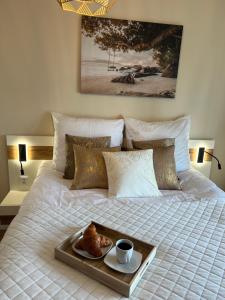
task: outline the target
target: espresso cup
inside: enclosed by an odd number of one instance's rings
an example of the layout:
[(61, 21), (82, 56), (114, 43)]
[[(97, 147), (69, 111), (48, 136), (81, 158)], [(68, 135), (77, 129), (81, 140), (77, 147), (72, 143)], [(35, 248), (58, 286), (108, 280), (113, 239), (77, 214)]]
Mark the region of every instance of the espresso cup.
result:
[(133, 252), (134, 245), (133, 244), (130, 240), (125, 239), (121, 239), (116, 242), (116, 254), (118, 262), (122, 264), (126, 264), (130, 262)]

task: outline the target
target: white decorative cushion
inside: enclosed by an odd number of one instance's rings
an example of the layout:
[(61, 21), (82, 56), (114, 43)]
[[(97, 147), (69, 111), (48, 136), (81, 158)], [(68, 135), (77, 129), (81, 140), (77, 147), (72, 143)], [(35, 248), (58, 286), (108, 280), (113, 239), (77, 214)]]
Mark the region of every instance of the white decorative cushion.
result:
[(119, 146), (122, 144), (124, 123), (124, 119), (114, 120), (97, 119), (83, 118), (77, 118), (58, 113), (52, 113), (55, 131), (54, 144), (53, 161), (57, 170), (63, 172), (65, 167), (66, 159), (66, 150), (65, 135), (67, 134), (75, 136), (90, 137), (96, 137), (111, 136), (111, 147)]
[(132, 151), (112, 153), (106, 152), (102, 152), (105, 160), (108, 178), (109, 192), (109, 196), (114, 196), (118, 198), (129, 197), (143, 197), (160, 196), (161, 194), (158, 188), (156, 180), (155, 175), (153, 164), (153, 150), (143, 150), (139, 151)]
[(128, 146), (132, 149), (132, 140), (136, 141), (155, 140), (169, 138), (175, 138), (175, 152), (176, 170), (177, 172), (186, 170), (190, 168), (190, 161), (188, 144), (191, 122), (190, 116), (186, 116), (173, 121), (155, 122), (146, 122), (130, 118), (125, 118), (126, 138), (127, 138)]

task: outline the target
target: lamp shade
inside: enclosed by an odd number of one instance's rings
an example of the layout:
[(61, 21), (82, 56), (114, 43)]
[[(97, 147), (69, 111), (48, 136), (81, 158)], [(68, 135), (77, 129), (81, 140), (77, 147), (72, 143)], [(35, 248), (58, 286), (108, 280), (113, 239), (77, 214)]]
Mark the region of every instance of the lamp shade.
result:
[(57, 0), (61, 6), (64, 11), (69, 11), (78, 14), (88, 16), (101, 16), (106, 15), (111, 8), (112, 6), (117, 0)]
[(21, 162), (25, 162), (27, 160), (26, 149), (26, 145), (24, 144), (19, 144), (18, 148), (19, 146), (19, 161)]
[(205, 148), (204, 147), (200, 147), (199, 149), (197, 163), (203, 163), (204, 159)]

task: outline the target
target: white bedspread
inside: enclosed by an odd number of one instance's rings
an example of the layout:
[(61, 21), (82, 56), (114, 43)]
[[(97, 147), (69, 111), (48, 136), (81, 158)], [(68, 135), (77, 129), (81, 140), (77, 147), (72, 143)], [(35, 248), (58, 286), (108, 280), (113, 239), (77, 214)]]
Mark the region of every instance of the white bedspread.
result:
[(0, 299), (76, 299), (82, 300), (111, 299), (124, 299), (119, 294), (62, 263), (54, 259), (54, 247), (72, 233), (92, 220), (96, 221), (158, 246), (157, 254), (130, 299), (210, 299), (225, 299), (225, 194), (211, 182), (195, 171), (184, 172), (180, 174), (183, 192), (163, 192), (163, 197), (157, 198), (121, 200), (107, 199), (107, 191), (103, 190), (69, 191), (70, 181), (62, 180), (62, 175), (52, 169), (50, 163), (45, 163), (41, 169), (38, 176), (19, 213), (12, 223), (0, 245)]

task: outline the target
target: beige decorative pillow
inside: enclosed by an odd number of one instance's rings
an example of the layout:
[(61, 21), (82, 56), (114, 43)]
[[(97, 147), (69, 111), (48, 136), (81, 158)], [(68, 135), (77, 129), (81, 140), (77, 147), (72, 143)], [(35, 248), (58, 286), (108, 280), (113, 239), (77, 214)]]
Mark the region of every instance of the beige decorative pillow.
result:
[(133, 147), (136, 149), (153, 149), (153, 158), (155, 174), (159, 189), (164, 190), (182, 190), (176, 173), (176, 167), (174, 155), (175, 147), (174, 145), (175, 141), (174, 139), (161, 139), (163, 140), (143, 141), (132, 141)]
[(153, 150), (143, 150), (139, 151), (127, 151), (114, 153), (104, 152), (103, 153), (106, 165), (109, 185), (109, 195), (117, 198), (130, 197), (147, 197), (160, 196), (161, 194), (158, 188), (156, 180), (155, 175), (153, 164)]
[(66, 135), (66, 147), (67, 145), (66, 154), (67, 152), (66, 159), (66, 165), (64, 173), (64, 179), (73, 179), (74, 177), (75, 168), (74, 155), (73, 144), (83, 146), (90, 148), (106, 148), (110, 147), (111, 137), (100, 137), (94, 138), (82, 137), (76, 136)]
[(108, 181), (106, 168), (105, 163), (102, 152), (119, 152), (121, 149), (121, 147), (103, 148), (90, 148), (74, 145), (73, 148), (74, 149), (75, 167), (74, 179), (71, 188), (73, 190), (99, 188), (108, 189)]
[(174, 146), (175, 144), (175, 139), (173, 138), (168, 138), (166, 139), (155, 140), (139, 141), (132, 141), (133, 147), (135, 146), (136, 149), (141, 149), (139, 148), (146, 149), (152, 149), (161, 147), (165, 147)]

